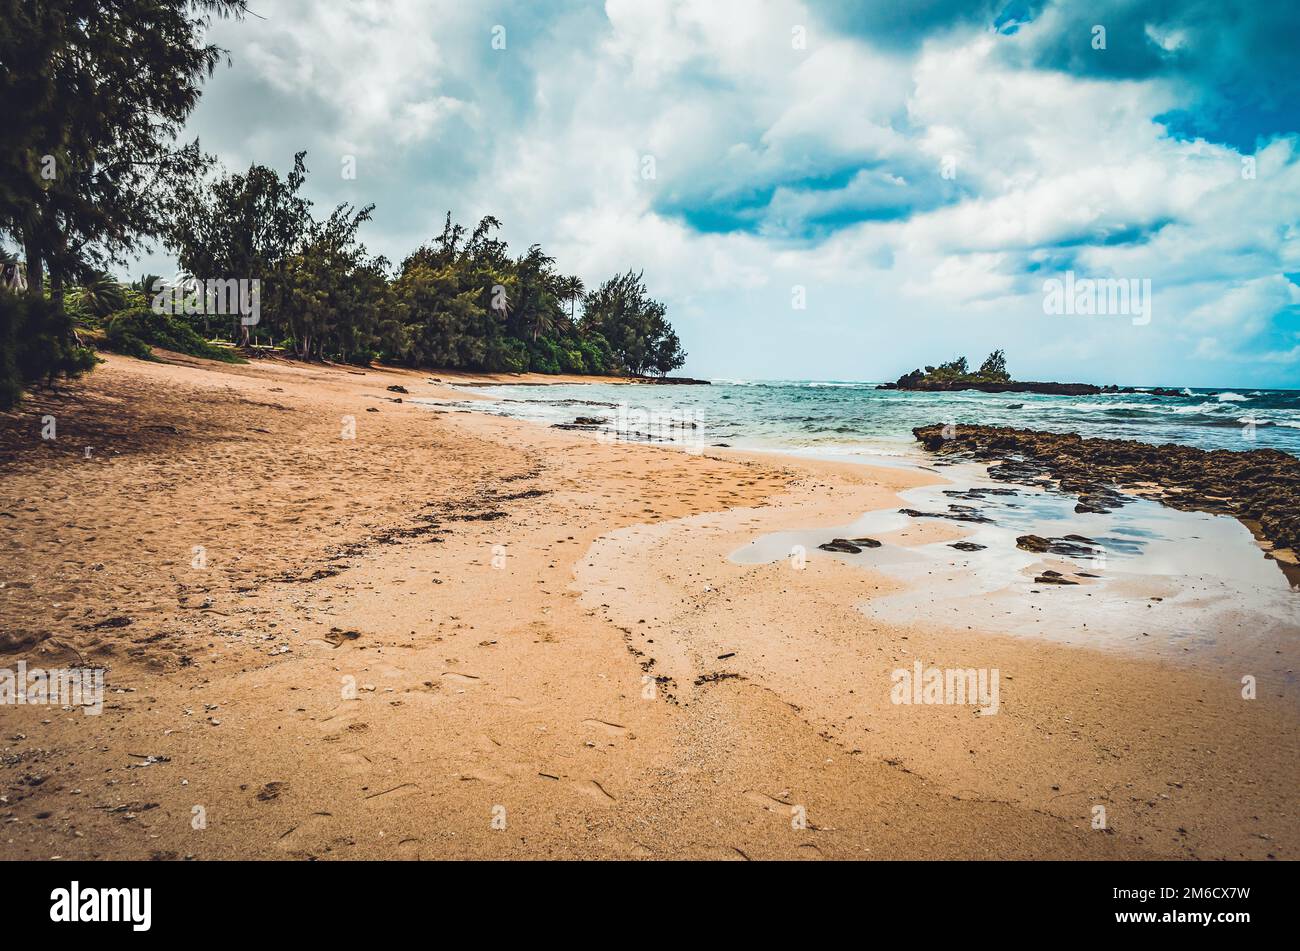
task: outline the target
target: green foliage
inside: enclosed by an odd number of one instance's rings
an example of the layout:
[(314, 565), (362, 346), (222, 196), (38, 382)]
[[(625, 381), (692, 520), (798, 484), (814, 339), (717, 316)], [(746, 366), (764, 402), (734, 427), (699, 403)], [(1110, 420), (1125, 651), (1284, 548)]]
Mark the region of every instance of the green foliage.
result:
[(990, 382), (1009, 382), (1011, 378), (1007, 370), (1005, 354), (1003, 350), (997, 349), (990, 354), (981, 365), (976, 375), (983, 381)]
[[(252, 166), (247, 174), (227, 176), (192, 194), (187, 205), (198, 213), (180, 216), (170, 236), (184, 270), (201, 278), (260, 280), (262, 292), (257, 334), (285, 342), (299, 357), (364, 363), (373, 358), (413, 366), (500, 372), (584, 373), (663, 372), (681, 364), (680, 346), (663, 317), (663, 306), (648, 299), (641, 281), (619, 279), (618, 290), (632, 295), (613, 314), (580, 328), (575, 320), (577, 304), (587, 299), (581, 279), (557, 271), (555, 260), (536, 244), (516, 258), (496, 235), (501, 221), (488, 215), (471, 232), (447, 216), (441, 234), (406, 257), (393, 275), (386, 259), (369, 255), (358, 234), (373, 209), (339, 205), (325, 220), (314, 219), (309, 202), (299, 196), (308, 172), (301, 152), (285, 178), (265, 166)], [(622, 350), (610, 347), (609, 332), (618, 332)]]
[(159, 236), (167, 216), (158, 215), (159, 206), (209, 163), (196, 144), (177, 145), (187, 117), (198, 101), (202, 81), (219, 63), (223, 51), (203, 39), (212, 16), (242, 16), (245, 0), (116, 0), (108, 9), (98, 0), (55, 0), (40, 3), (0, 0), (0, 101), (5, 103), (7, 117), (0, 134), (0, 224), (24, 250), (34, 295), (40, 291), (44, 271), (49, 272), (55, 298), (68, 277), (89, 267), (100, 268), (139, 248), (141, 240)]
[(94, 366), (95, 358), (91, 351), (75, 342), (71, 318), (49, 298), (13, 294), (0, 289), (0, 409), (9, 409), (20, 399), (23, 389), (36, 382), (52, 382), (59, 377), (74, 377)]
[[(178, 137), (224, 51), (204, 39), (213, 17), (243, 17), (247, 0), (116, 0), (106, 8), (101, 0), (0, 0), (0, 96), (7, 118), (0, 126), (0, 239), (20, 249), (29, 287), (24, 302), (13, 298), (18, 281), (6, 281), (0, 372), (3, 399), (12, 401), (26, 381), (77, 372), (94, 364), (74, 333), (75, 322), (103, 328), (109, 348), (147, 358), (155, 346), (212, 359), (239, 359), (203, 339), (213, 329), (282, 342), (303, 358), (366, 363), (375, 358), (409, 365), (512, 372), (664, 374), (682, 365), (685, 355), (660, 303), (650, 298), (640, 275), (629, 271), (588, 292), (580, 278), (562, 273), (538, 244), (515, 257), (497, 236), (501, 221), (485, 216), (471, 232), (447, 217), (441, 234), (392, 269), (387, 260), (369, 254), (358, 237), (373, 208), (341, 205), (319, 220), (302, 192), (308, 173), (302, 151), (285, 176), (262, 164), (206, 181), (214, 160)], [(201, 281), (258, 281), (258, 322), (251, 324), (232, 313), (169, 316), (151, 307), (157, 276), (122, 285), (104, 270), (158, 237), (176, 252), (181, 268)]]
[[(79, 372), (93, 365), (93, 355), (80, 346), (64, 304), (65, 289), (74, 276), (102, 269), (140, 249), (144, 241), (162, 236), (175, 197), (211, 163), (195, 143), (178, 142), (188, 116), (198, 101), (202, 81), (219, 63), (223, 51), (203, 38), (213, 17), (242, 16), (247, 0), (48, 0), (0, 0), (0, 99), (6, 115), (0, 126), (0, 236), (21, 249), (28, 287), (25, 305), (5, 299), (0, 364), (0, 399), (11, 401), (25, 382)], [(81, 319), (101, 319), (130, 300), (92, 276), (72, 310)]]
[[(306, 179), (305, 152), (295, 154), (292, 168), (283, 178), (271, 167), (254, 164), (243, 174), (226, 174), (209, 186), (193, 184), (181, 198), (187, 213), (174, 217), (168, 238), (184, 271), (202, 280), (259, 280), (262, 286), (260, 316), (270, 326), (277, 324), (282, 317), (296, 282), (301, 285), (301, 275), (290, 276), (290, 268), (314, 239), (319, 241), (321, 224), (311, 219), (311, 202), (299, 194)], [(232, 316), (227, 323), (247, 340), (248, 329)], [(300, 308), (309, 302), (300, 294), (298, 304)]]
[(127, 289), (104, 271), (93, 272), (80, 286), (74, 288), (68, 293), (66, 302), (68, 309), (84, 319), (100, 320), (126, 307), (128, 302)]
[(686, 358), (677, 336), (665, 319), (665, 307), (649, 297), (640, 273), (628, 272), (605, 281), (598, 289), (587, 294), (584, 300), (584, 315), (579, 326), (584, 333), (597, 333), (607, 342), (618, 364), (635, 374), (657, 373), (661, 375), (681, 366)]
[[(664, 317), (664, 307), (648, 297), (639, 275), (629, 274), (605, 283), (598, 291), (585, 295), (581, 279), (557, 272), (554, 259), (534, 244), (524, 255), (511, 259), (506, 244), (494, 236), (501, 222), (486, 216), (471, 233), (447, 216), (441, 235), (405, 258), (391, 287), (393, 308), (401, 331), (384, 334), (383, 358), (411, 365), (503, 372), (575, 373), (586, 374), (665, 372), (680, 366), (685, 356)], [(578, 300), (584, 302), (584, 318), (574, 320)], [(620, 347), (611, 346), (609, 333), (617, 333)]]
[(578, 345), (578, 349), (582, 356), (585, 372), (592, 374), (611, 374), (616, 372), (617, 368), (612, 350), (602, 334), (588, 331)]
[[(204, 38), (213, 17), (243, 17), (245, 0), (81, 0), (0, 0), (0, 96), (7, 118), (0, 126), (0, 237), (21, 249), (33, 300), (47, 293), (61, 316), (65, 300), (73, 319), (105, 328), (110, 347), (145, 357), (154, 345), (221, 359), (229, 356), (208, 346), (199, 334), (226, 329), (246, 344), (252, 334), (284, 344), (300, 357), (365, 363), (376, 357), (408, 365), (502, 371), (663, 373), (683, 360), (677, 340), (640, 283), (612, 282), (634, 297), (588, 326), (576, 327), (578, 303), (588, 300), (582, 280), (557, 271), (555, 260), (536, 244), (513, 258), (489, 215), (470, 233), (448, 215), (441, 235), (406, 258), (394, 274), (387, 260), (369, 254), (357, 235), (373, 209), (341, 205), (319, 220), (302, 192), (308, 173), (302, 151), (284, 176), (263, 164), (208, 180), (214, 160), (178, 137), (223, 52)], [(175, 251), (181, 268), (200, 281), (258, 281), (258, 319), (254, 325), (230, 313), (166, 317), (151, 310), (154, 277), (124, 287), (102, 271), (158, 237)]]
[(296, 351), (302, 358), (331, 356), (349, 362), (365, 362), (380, 343), (381, 318), (388, 310), (387, 262), (381, 258), (371, 258), (357, 239), (358, 228), (371, 217), (372, 205), (358, 210), (341, 204), (325, 221), (309, 223), (300, 251), (288, 259), (285, 270), (285, 293), (281, 296), (283, 313), (270, 312), (268, 330), (278, 325), (293, 342)]
[(171, 315), (158, 313), (147, 307), (138, 307), (115, 314), (108, 322), (105, 338), (106, 349), (142, 359), (155, 359), (151, 348), (155, 346), (172, 351), (229, 363), (241, 363), (246, 362), (233, 351), (210, 344), (182, 319)]
[(993, 383), (1010, 382), (1011, 378), (1007, 370), (1004, 350), (999, 349), (994, 351), (984, 360), (979, 369), (973, 372), (969, 371), (966, 358), (963, 356), (938, 366), (926, 366), (924, 374), (917, 370), (905, 375), (898, 383), (913, 386), (927, 382), (960, 383)]
[(927, 375), (937, 380), (966, 380), (969, 376), (966, 357), (960, 357), (946, 363), (941, 364), (936, 368), (927, 367)]

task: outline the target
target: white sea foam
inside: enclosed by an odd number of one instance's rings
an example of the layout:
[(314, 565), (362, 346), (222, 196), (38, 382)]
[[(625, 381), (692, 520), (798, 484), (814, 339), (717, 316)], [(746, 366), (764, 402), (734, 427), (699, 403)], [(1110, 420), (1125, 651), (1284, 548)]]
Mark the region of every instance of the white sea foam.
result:
[[(1130, 409), (1154, 411), (1159, 411), (1164, 407), (1160, 404), (1130, 402), (1124, 401), (1102, 403), (1088, 402), (1080, 402), (1069, 405), (1071, 409), (1088, 411), (1097, 410), (1103, 411), (1121, 409)], [(1051, 409), (1053, 404), (1035, 404), (1046, 406)]]

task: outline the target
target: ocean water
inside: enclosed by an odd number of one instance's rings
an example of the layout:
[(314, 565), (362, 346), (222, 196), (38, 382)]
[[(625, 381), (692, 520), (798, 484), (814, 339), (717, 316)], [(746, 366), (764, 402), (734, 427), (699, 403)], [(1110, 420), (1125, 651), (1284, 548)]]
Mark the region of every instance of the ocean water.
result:
[(1159, 443), (1173, 442), (1209, 449), (1245, 450), (1272, 447), (1300, 457), (1300, 390), (1188, 390), (1176, 397), (1140, 393), (1074, 397), (1026, 394), (926, 393), (876, 389), (875, 383), (831, 381), (764, 381), (716, 380), (709, 386), (631, 386), (611, 384), (485, 387), (471, 391), (490, 400), (473, 408), (550, 423), (571, 423), (578, 417), (601, 419), (605, 428), (625, 438), (636, 438), (826, 455), (914, 456), (919, 452), (911, 428), (932, 423), (987, 424)]

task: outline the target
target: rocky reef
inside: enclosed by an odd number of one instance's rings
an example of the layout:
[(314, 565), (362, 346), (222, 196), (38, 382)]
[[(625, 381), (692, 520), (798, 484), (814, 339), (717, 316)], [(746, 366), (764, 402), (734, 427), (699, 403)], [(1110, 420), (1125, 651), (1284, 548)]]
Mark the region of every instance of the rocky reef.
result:
[(1078, 512), (1105, 512), (1129, 500), (1122, 488), (1179, 509), (1230, 515), (1244, 522), (1271, 550), (1268, 555), (1292, 570), (1297, 564), (1296, 549), (1300, 547), (1300, 458), (1272, 449), (1210, 451), (1177, 444), (1154, 445), (1130, 440), (1094, 438), (1016, 428), (975, 425), (942, 426), (937, 424), (915, 428), (912, 433), (927, 449), (941, 455), (990, 463), (989, 476), (1006, 481), (1053, 488), (1079, 497)]

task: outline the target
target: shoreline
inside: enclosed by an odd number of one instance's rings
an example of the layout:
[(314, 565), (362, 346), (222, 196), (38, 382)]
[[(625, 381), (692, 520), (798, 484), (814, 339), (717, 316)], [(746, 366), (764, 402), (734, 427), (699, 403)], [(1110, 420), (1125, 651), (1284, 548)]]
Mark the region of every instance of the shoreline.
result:
[[(1260, 703), (1242, 704), (1236, 677), (982, 631), (954, 632), (872, 619), (860, 609), (901, 584), (879, 572), (810, 551), (805, 569), (734, 564), (728, 554), (763, 531), (841, 525), (846, 513), (900, 505), (897, 493), (940, 479), (936, 474), (709, 447), (699, 456), (637, 443), (612, 444), (503, 417), (414, 405), (412, 399), (465, 399), (421, 373), (267, 365), (154, 364), (115, 357), (85, 380), (22, 408), (25, 438), (5, 430), (3, 564), (6, 661), (106, 663), (109, 692), (103, 716), (27, 706), (5, 710), (6, 858), (469, 857), (957, 858), (1294, 857), (1300, 834), (1288, 797), (1296, 782), (1296, 716), (1283, 685), (1261, 684)], [(984, 719), (967, 707), (892, 705), (888, 674), (913, 662), (1003, 671), (1002, 712)], [(961, 536), (960, 526), (916, 523), (891, 541), (903, 548)], [(30, 443), (38, 409), (59, 417), (56, 444)], [(1091, 828), (1093, 805), (1106, 804), (1111, 825)], [(188, 567), (196, 544), (208, 552), (204, 574)], [(357, 439), (339, 439), (339, 421), (353, 415)], [(210, 817), (202, 833), (189, 825), (195, 804)], [(791, 828), (792, 807), (806, 806), (807, 828)], [(496, 805), (510, 816), (505, 831), (491, 826)], [(355, 700), (341, 697), (343, 677), (355, 679)], [(643, 700), (647, 673), (662, 688)]]

